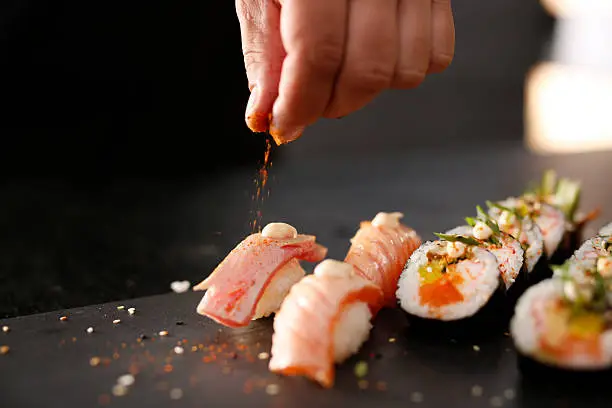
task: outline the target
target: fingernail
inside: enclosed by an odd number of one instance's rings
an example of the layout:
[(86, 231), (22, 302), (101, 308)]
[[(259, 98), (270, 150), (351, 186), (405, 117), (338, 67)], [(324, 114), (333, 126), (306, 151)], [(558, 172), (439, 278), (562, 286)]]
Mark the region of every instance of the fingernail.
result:
[(269, 126), (268, 115), (264, 113), (258, 112), (254, 109), (257, 105), (259, 94), (258, 88), (259, 87), (255, 86), (252, 91), (248, 101), (245, 113), (245, 120), (247, 125), (251, 131), (259, 133), (260, 132), (266, 132)]
[(305, 127), (301, 126), (297, 127), (279, 127), (273, 119), (270, 124), (270, 128), (269, 132), (277, 144), (278, 145), (286, 144), (295, 140), (299, 138), (303, 134)]

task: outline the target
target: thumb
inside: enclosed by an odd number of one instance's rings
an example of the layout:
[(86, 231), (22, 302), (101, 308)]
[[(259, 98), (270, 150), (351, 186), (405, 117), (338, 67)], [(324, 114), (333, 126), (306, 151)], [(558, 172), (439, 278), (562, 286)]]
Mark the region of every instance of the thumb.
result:
[(269, 127), (269, 118), (274, 102), (277, 98), (282, 64), (285, 55), (280, 32), (280, 5), (273, 0), (236, 0), (236, 9), (240, 25), (245, 68), (251, 93), (245, 114), (245, 120), (249, 128), (254, 132), (267, 132)]

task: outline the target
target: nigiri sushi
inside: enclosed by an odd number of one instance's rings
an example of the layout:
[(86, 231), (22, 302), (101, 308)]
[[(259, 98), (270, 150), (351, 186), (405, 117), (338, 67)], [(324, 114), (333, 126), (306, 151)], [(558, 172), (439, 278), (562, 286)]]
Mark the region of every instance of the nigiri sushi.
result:
[(371, 222), (367, 221), (361, 222), (360, 228), (351, 240), (351, 246), (344, 261), (355, 267), (357, 273), (379, 286), (383, 291), (385, 299), (384, 305), (388, 307), (395, 307), (397, 303), (395, 294), (399, 277), (409, 257), (421, 243), (421, 239), (415, 231), (399, 222), (404, 214), (397, 212), (391, 213), (379, 212)]
[(353, 266), (347, 263), (328, 259), (317, 265), (313, 274), (305, 277), (291, 288), (274, 320), (274, 328), (269, 369), (273, 372), (285, 375), (304, 375), (327, 389), (334, 385), (335, 363), (341, 363), (357, 352), (363, 343), (368, 339), (371, 326), (370, 320), (381, 305), (383, 294), (379, 287), (356, 273)]
[(496, 257), (500, 274), (505, 284), (505, 289), (510, 289), (521, 276), (525, 268), (525, 252), (520, 242), (514, 237), (500, 229), (496, 222), (489, 218), (482, 208), (478, 206), (478, 218), (466, 218), (469, 225), (460, 226), (450, 230), (443, 234), (438, 234), (438, 236), (444, 239), (452, 239), (457, 236), (469, 237), (474, 239), (476, 244), (488, 250)]
[[(595, 266), (582, 275), (567, 275), (546, 280), (529, 288), (517, 303), (515, 314), (511, 321), (510, 332), (516, 347), (523, 357), (551, 368), (582, 371), (604, 370), (612, 368), (612, 279), (612, 259), (598, 258), (604, 260), (596, 262)], [(523, 363), (524, 368), (530, 366)]]
[(277, 311), (292, 286), (305, 276), (305, 272), (298, 261), (318, 262), (325, 258), (328, 250), (316, 242), (315, 236), (298, 234), (293, 226), (283, 223), (272, 223), (265, 226), (261, 232), (250, 235), (234, 248), (212, 273), (209, 277), (193, 288), (195, 291), (207, 290), (197, 308), (197, 312), (229, 327), (246, 327), (252, 320), (267, 316)]
[(409, 314), (420, 318), (444, 321), (457, 321), (472, 317), (494, 299), (501, 282), (497, 259), (490, 251), (480, 247), (480, 243), (472, 238), (458, 236), (454, 241), (429, 241), (420, 246), (411, 256), (400, 278), (397, 293), (401, 308)]

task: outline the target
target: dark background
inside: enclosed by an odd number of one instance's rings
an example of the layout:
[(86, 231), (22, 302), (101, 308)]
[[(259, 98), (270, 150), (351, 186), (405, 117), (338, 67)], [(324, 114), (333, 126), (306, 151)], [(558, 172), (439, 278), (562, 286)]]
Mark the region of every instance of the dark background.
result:
[[(230, 248), (248, 232), (253, 209), (254, 178), (264, 149), (264, 137), (250, 133), (243, 122), (243, 110), (249, 94), (242, 64), (239, 29), (232, 2), (175, 1), (169, 2), (102, 2), (3, 0), (0, 4), (0, 178), (0, 317), (25, 314), (165, 292), (173, 280), (187, 279), (194, 282), (205, 277)], [(311, 169), (320, 160), (335, 161), (339, 169), (367, 166), (371, 155), (377, 155), (379, 166), (386, 154), (411, 160), (422, 150), (445, 152), (521, 143), (523, 124), (523, 88), (526, 71), (540, 58), (554, 23), (535, 1), (500, 0), (487, 2), (454, 2), (457, 44), (455, 61), (445, 73), (431, 77), (416, 91), (386, 93), (366, 109), (341, 120), (324, 121), (315, 125), (298, 141), (275, 151), (272, 170), (271, 211), (264, 211), (264, 220), (273, 221), (278, 214), (304, 213), (313, 208), (304, 201), (325, 202), (327, 193), (342, 187), (342, 176), (333, 184), (335, 174), (322, 176), (329, 179), (318, 197), (302, 197), (322, 175)], [(343, 217), (342, 210), (330, 202), (319, 214), (320, 224), (297, 226), (324, 237), (348, 240), (360, 220), (381, 209), (381, 203), (370, 200), (356, 218)], [(428, 205), (438, 205), (435, 196)], [(418, 226), (428, 231), (435, 226)]]

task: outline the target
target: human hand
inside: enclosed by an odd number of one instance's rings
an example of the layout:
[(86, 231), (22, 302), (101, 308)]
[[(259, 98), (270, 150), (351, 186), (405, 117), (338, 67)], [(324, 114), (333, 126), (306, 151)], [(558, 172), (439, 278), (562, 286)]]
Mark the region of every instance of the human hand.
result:
[(441, 72), (450, 64), (454, 54), (454, 24), (450, 0), (236, 0), (236, 8), (240, 24), (245, 65), (251, 94), (246, 111), (246, 123), (255, 132), (269, 132), (278, 144), (288, 143), (300, 137), (305, 127), (322, 117), (333, 118), (342, 117), (363, 107), (385, 89), (410, 89), (418, 86), (428, 74)]

